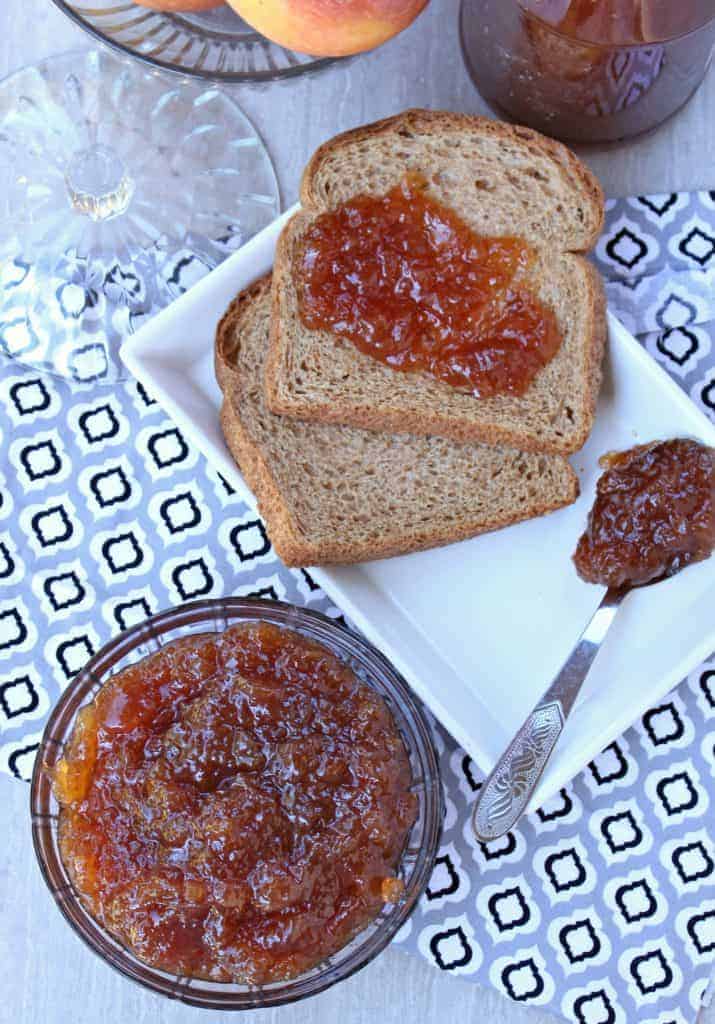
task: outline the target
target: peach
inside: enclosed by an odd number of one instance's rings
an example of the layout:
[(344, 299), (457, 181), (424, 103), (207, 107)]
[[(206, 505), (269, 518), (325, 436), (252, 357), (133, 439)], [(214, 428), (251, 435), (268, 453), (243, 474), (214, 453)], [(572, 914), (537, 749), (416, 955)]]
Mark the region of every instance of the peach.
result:
[(316, 56), (344, 56), (364, 51), (378, 46), (407, 27), (425, 7), (429, 0), (227, 0), (246, 22), (269, 39), (289, 49)]
[(158, 10), (171, 12), (194, 11), (206, 10), (220, 6), (225, 0), (135, 0), (135, 2), (143, 6)]

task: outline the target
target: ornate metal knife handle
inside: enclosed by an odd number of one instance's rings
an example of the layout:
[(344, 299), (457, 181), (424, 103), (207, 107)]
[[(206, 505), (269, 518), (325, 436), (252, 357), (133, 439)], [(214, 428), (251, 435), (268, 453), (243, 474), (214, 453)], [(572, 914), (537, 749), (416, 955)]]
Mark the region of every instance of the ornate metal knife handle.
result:
[(544, 768), (562, 730), (565, 719), (560, 702), (555, 701), (537, 706), (528, 717), (502, 755), (495, 768), (483, 785), (473, 815), (473, 827), (478, 838), (485, 841), (497, 838), (509, 830), (523, 812), (543, 772)]
[(628, 590), (609, 589), (556, 677), (514, 737), (481, 788), (473, 811), (472, 824), (477, 840), (484, 841), (495, 839), (508, 832), (526, 809), (559, 737), (583, 682), (614, 619), (619, 605)]

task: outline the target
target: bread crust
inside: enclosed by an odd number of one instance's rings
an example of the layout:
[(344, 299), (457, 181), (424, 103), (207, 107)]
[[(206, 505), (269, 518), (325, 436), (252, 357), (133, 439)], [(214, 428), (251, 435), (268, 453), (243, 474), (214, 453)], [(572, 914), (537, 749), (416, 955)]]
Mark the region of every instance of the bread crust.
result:
[[(230, 451), (257, 500), (259, 511), (266, 523), (270, 539), (283, 562), (290, 567), (326, 564), (347, 564), (409, 553), (463, 540), (556, 510), (575, 501), (579, 493), (578, 477), (567, 462), (568, 486), (560, 500), (532, 505), (525, 516), (497, 516), (475, 528), (468, 525), (452, 525), (395, 537), (385, 536), (378, 542), (361, 543), (339, 533), (328, 543), (316, 544), (306, 536), (282, 497), (270, 464), (259, 447), (252, 439), (241, 418), (241, 377), (235, 363), (236, 338), (240, 339), (243, 318), (250, 315), (253, 302), (262, 298), (270, 287), (270, 275), (266, 275), (239, 294), (232, 302), (219, 323), (216, 334), (215, 359), (217, 379), (224, 395), (220, 416), (221, 428)], [(336, 441), (341, 429), (336, 428)]]
[(590, 201), (593, 224), (591, 232), (584, 240), (583, 245), (568, 251), (577, 252), (588, 252), (595, 244), (602, 231), (604, 215), (604, 194), (598, 179), (565, 145), (525, 126), (514, 125), (477, 115), (438, 110), (412, 108), (396, 115), (340, 133), (319, 146), (306, 165), (301, 179), (300, 196), (301, 205), (306, 209), (321, 210), (325, 207), (313, 187), (324, 160), (342, 148), (403, 129), (413, 129), (425, 134), (440, 134), (444, 129), (467, 130), (477, 129), (486, 135), (502, 139), (509, 139), (538, 153), (547, 154), (562, 170), (571, 183), (577, 186)]
[(241, 319), (247, 312), (246, 307), (250, 306), (254, 300), (260, 298), (271, 286), (272, 273), (268, 272), (239, 293), (230, 303), (216, 327), (214, 351), (214, 366), (217, 382), (224, 395), (236, 381), (237, 373), (235, 365), (235, 343), (238, 336), (237, 327)]

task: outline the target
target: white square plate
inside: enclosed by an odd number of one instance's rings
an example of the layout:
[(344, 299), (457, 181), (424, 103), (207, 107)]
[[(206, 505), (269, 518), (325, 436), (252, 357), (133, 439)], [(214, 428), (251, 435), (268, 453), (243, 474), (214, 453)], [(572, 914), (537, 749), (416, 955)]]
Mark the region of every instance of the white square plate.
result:
[[(691, 435), (715, 445), (715, 428), (613, 317), (609, 317), (610, 345), (595, 427), (586, 447), (572, 459), (581, 480), (582, 495), (575, 504), (548, 516), (441, 549), (353, 566), (310, 569), (316, 580), (365, 634), (390, 658), (429, 707), (486, 773), (565, 658), (602, 596), (602, 589), (580, 581), (569, 561), (593, 500), (599, 454), (660, 437)], [(622, 608), (595, 663), (531, 805), (539, 806), (715, 648), (715, 557), (653, 588), (632, 594)], [(290, 210), (124, 343), (121, 354), (129, 370), (140, 379), (214, 466), (253, 504), (253, 499), (223, 442), (218, 420), (220, 393), (213, 374), (213, 343), (216, 323), (235, 294), (271, 268), (277, 236)]]

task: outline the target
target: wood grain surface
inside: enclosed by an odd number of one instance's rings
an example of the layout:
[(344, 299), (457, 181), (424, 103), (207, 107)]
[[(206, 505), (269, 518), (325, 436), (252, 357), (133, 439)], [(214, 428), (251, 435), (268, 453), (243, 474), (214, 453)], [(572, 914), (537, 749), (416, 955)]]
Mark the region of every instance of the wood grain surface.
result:
[[(0, 1021), (15, 1024), (198, 1024), (220, 1016), (172, 1003), (130, 984), (90, 953), (65, 925), (44, 886), (35, 863), (29, 830), (28, 787), (3, 776), (0, 782)], [(375, 52), (338, 66), (315, 78), (257, 88), (242, 86), (233, 92), (265, 140), (276, 165), (284, 207), (295, 199), (302, 166), (317, 145), (336, 132), (398, 111), (408, 106), (430, 106), (480, 113), (488, 111), (466, 75), (458, 45), (457, 22), (458, 0), (435, 0), (410, 29)], [(491, 1024), (547, 1024), (555, 1017), (516, 1006), (494, 993), (446, 975), (393, 948), (358, 975), (312, 1000), (294, 1006), (251, 1013), (251, 1024), (436, 1024), (487, 1021)], [(711, 72), (695, 98), (660, 130), (630, 144), (590, 148), (580, 152), (600, 177), (609, 196), (715, 186), (715, 73)], [(89, 39), (47, 0), (0, 0), (0, 76), (55, 53), (91, 46)], [(702, 1014), (702, 1024), (715, 1024), (715, 1010)]]

